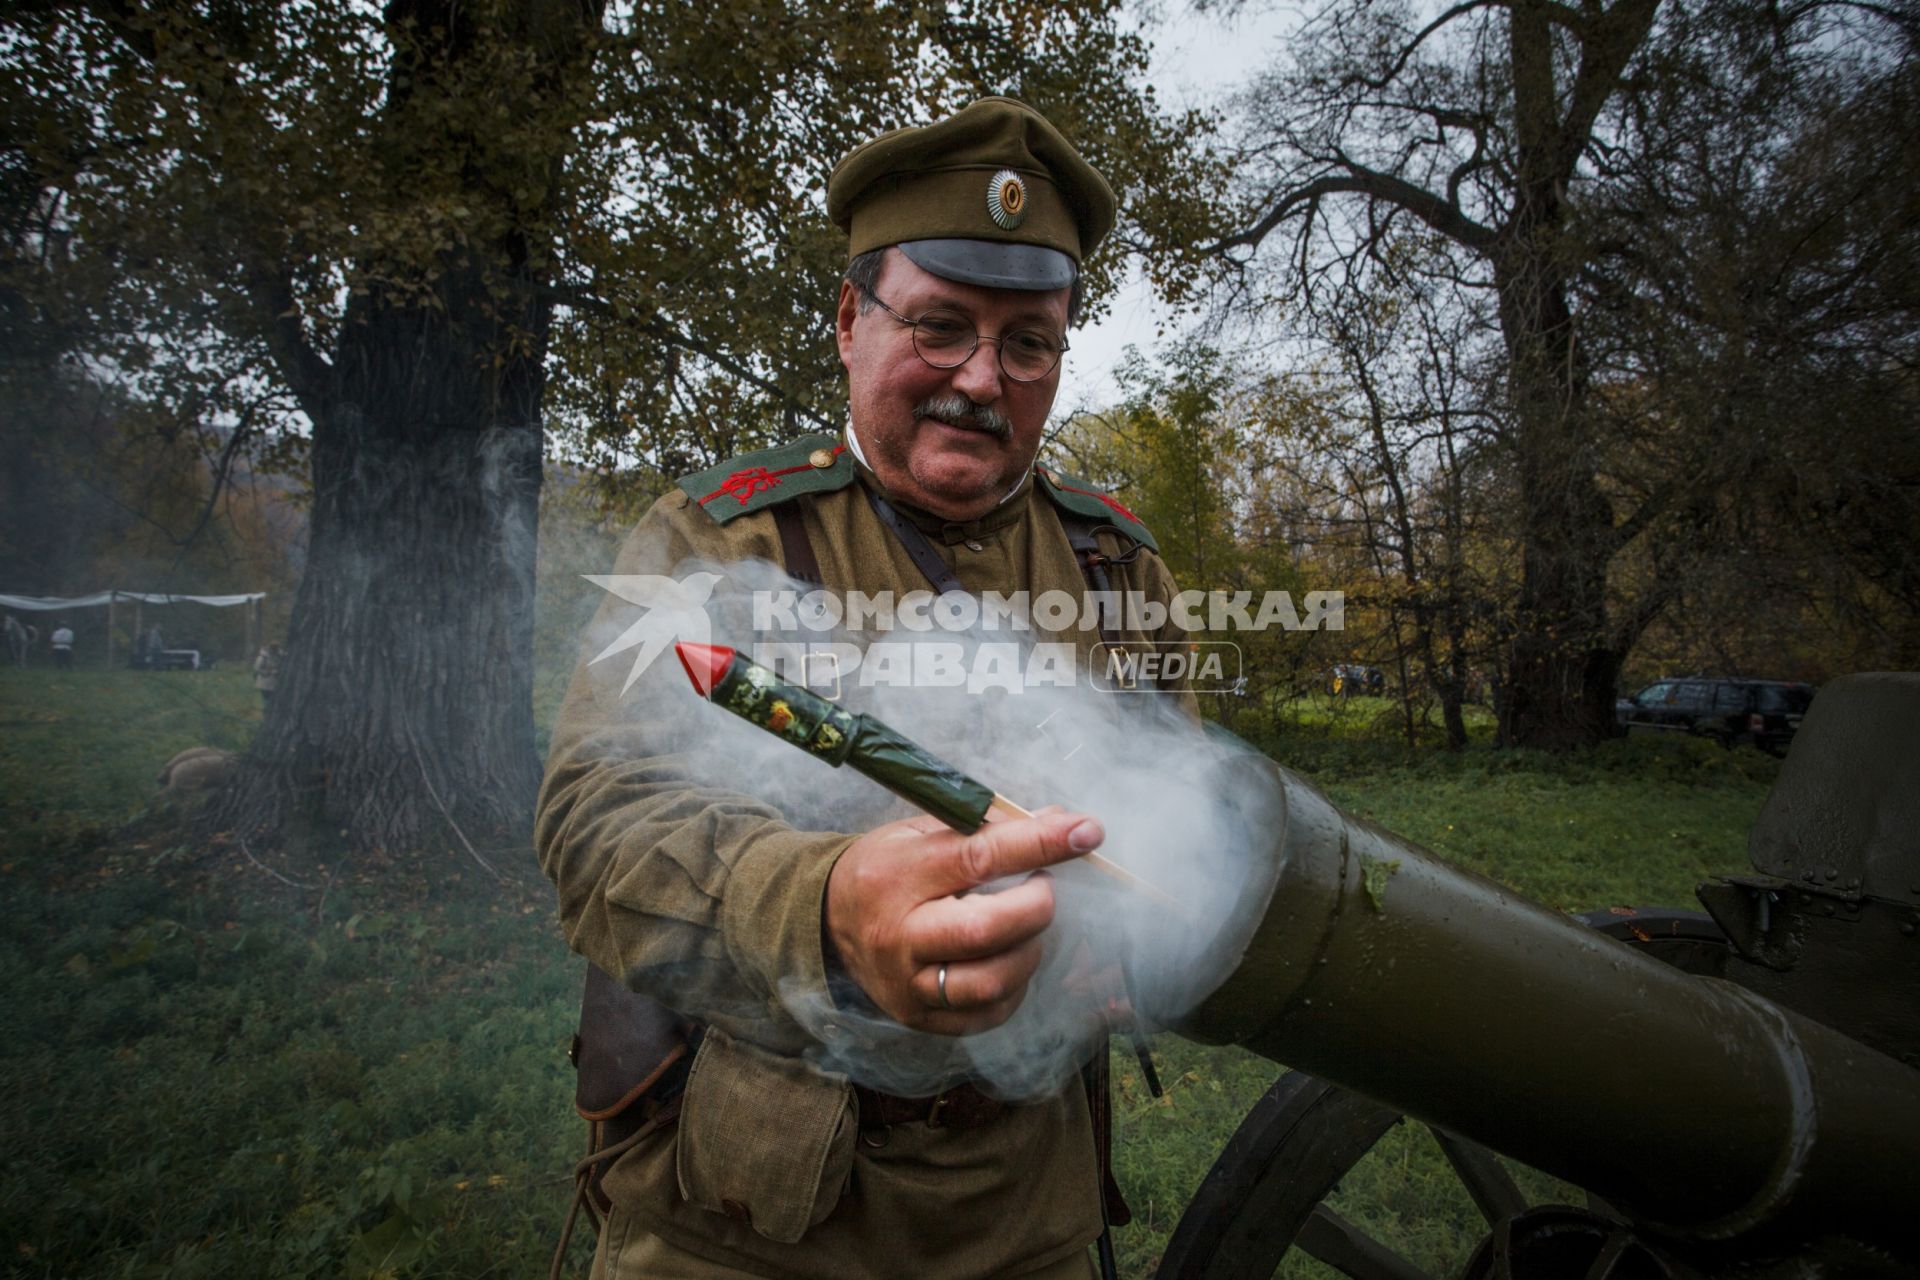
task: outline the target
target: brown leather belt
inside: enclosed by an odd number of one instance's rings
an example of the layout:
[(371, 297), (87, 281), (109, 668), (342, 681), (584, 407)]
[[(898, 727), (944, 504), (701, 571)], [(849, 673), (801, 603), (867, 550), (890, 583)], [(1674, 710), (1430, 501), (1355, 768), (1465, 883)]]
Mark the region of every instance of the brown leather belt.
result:
[(964, 1083), (938, 1095), (910, 1098), (881, 1093), (857, 1084), (854, 1088), (859, 1110), (859, 1126), (864, 1129), (922, 1122), (930, 1128), (973, 1129), (991, 1122), (1005, 1109), (1005, 1104), (982, 1093), (970, 1083)]

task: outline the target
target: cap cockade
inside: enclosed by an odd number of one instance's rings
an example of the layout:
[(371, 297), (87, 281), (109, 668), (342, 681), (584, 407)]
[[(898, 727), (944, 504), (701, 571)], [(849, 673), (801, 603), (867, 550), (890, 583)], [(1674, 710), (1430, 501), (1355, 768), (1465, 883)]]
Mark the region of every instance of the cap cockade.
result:
[(993, 175), (988, 185), (987, 204), (989, 214), (997, 225), (1008, 230), (1017, 229), (1025, 219), (1027, 204), (1026, 183), (1018, 173), (1010, 169), (1002, 169)]

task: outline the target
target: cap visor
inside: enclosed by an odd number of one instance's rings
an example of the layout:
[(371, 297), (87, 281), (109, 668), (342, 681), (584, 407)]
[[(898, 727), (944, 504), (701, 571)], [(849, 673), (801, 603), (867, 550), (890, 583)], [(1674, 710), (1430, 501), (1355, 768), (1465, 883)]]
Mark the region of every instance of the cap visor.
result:
[(1074, 283), (1078, 268), (1069, 256), (1058, 250), (1040, 245), (961, 239), (932, 239), (901, 243), (897, 246), (916, 266), (945, 279), (987, 287), (1035, 291), (1068, 288)]

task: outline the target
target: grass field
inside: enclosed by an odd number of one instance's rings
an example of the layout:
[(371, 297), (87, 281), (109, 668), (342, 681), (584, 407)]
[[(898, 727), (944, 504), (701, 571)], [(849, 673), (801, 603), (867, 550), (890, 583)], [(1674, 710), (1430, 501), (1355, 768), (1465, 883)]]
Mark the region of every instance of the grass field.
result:
[[(0, 671), (0, 1144), (10, 1157), (0, 1192), (0, 1270), (18, 1276), (522, 1276), (542, 1274), (564, 1210), (578, 1138), (564, 1048), (573, 1023), (579, 969), (559, 940), (548, 892), (527, 861), (506, 885), (479, 885), (457, 860), (411, 869), (397, 891), (394, 877), (301, 874), (182, 843), (152, 806), (157, 765), (185, 745), (243, 746), (258, 717), (244, 672), (150, 674)], [(1683, 742), (1623, 741), (1570, 760), (1488, 751), (1411, 755), (1379, 729), (1381, 708), (1298, 718), (1262, 744), (1321, 783), (1339, 803), (1558, 907), (1689, 901), (1694, 882), (1745, 868), (1744, 838), (1778, 764), (1767, 757)], [(1225, 1139), (1279, 1070), (1261, 1060), (1163, 1038), (1155, 1046), (1168, 1097), (1149, 1099), (1128, 1056), (1116, 1053), (1118, 1170), (1139, 1222), (1117, 1234), (1123, 1275), (1149, 1276), (1186, 1200)], [(1437, 1273), (1464, 1258), (1472, 1212), (1421, 1129), (1401, 1125), (1343, 1184), (1335, 1204)], [(1332, 1274), (1290, 1262), (1287, 1275)]]

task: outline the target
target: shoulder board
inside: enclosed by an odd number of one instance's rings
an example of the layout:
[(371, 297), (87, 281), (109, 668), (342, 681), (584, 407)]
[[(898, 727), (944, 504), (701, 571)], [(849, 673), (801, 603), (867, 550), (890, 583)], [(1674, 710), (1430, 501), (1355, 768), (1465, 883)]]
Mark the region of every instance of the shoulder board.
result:
[(837, 490), (854, 481), (855, 471), (851, 454), (837, 434), (815, 433), (772, 448), (745, 454), (676, 481), (679, 487), (716, 522), (723, 524), (738, 516), (764, 509), (803, 494)]
[(1111, 496), (1085, 481), (1048, 467), (1042, 466), (1034, 468), (1043, 490), (1062, 510), (1114, 526), (1155, 552), (1159, 551), (1157, 543), (1150, 531), (1131, 511)]

